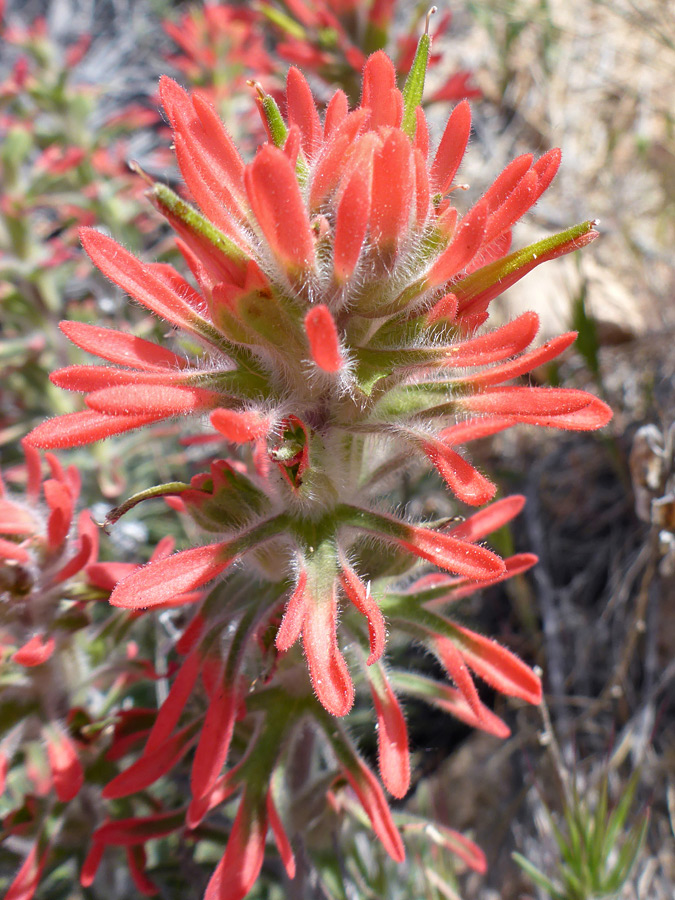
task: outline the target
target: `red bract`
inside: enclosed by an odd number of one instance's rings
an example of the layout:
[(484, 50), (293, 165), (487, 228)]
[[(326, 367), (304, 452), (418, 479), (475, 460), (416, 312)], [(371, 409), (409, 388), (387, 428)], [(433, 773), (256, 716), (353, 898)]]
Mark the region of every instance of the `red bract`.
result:
[(77, 721), (81, 711), (74, 704), (74, 691), (82, 691), (82, 671), (75, 665), (77, 686), (70, 685), (72, 660), (84, 663), (83, 646), (76, 643), (79, 632), (90, 624), (81, 599), (86, 599), (88, 588), (84, 570), (95, 561), (98, 550), (98, 532), (88, 512), (76, 513), (81, 478), (74, 467), (64, 468), (55, 456), (46, 454), (50, 476), (44, 477), (42, 461), (34, 448), (25, 445), (25, 465), (7, 471), (7, 485), (0, 479), (0, 590), (3, 608), (3, 624), (0, 635), (6, 677), (21, 683), (22, 713), (11, 725), (0, 746), (0, 782), (23, 767), (22, 776), (13, 783), (12, 802), (26, 790), (26, 783), (37, 796), (50, 797), (30, 819), (25, 813), (31, 797), (24, 797), (4, 821), (9, 833), (14, 827), (10, 821), (14, 815), (28, 833), (39, 836), (6, 895), (17, 900), (30, 900), (38, 887), (53, 845), (58, 845), (61, 817), (67, 815), (68, 805), (77, 799), (85, 779), (86, 743), (80, 739)]

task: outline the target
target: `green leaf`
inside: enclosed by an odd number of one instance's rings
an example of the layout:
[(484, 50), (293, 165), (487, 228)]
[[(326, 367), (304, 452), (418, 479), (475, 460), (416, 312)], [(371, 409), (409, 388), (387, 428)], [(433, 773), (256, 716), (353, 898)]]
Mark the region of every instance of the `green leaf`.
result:
[(260, 13), (289, 36), (301, 41), (306, 41), (308, 36), (304, 28), (294, 19), (289, 16), (281, 10), (266, 4), (256, 4), (256, 11)]
[(426, 413), (432, 413), (436, 409), (443, 411), (452, 404), (452, 390), (457, 386), (442, 382), (432, 382), (412, 385), (397, 386), (386, 392), (382, 398), (378, 400), (368, 420), (387, 422), (394, 420), (408, 419)]
[(415, 56), (403, 89), (403, 95), (404, 107), (401, 127), (411, 140), (414, 138), (416, 129), (416, 108), (421, 104), (424, 88), (425, 78), (428, 62), (431, 40), (427, 30), (424, 31), (419, 40)]
[(189, 484), (181, 482), (172, 482), (150, 487), (133, 495), (120, 505), (109, 512), (106, 517), (106, 527), (114, 524), (124, 515), (140, 503), (146, 500), (170, 496), (176, 496), (184, 491), (189, 489)]
[(515, 852), (511, 854), (513, 860), (518, 864), (537, 886), (549, 893), (552, 900), (568, 900), (565, 896), (555, 884), (542, 873), (520, 853)]
[(458, 299), (460, 312), (467, 314), (478, 302), (483, 310), (489, 302), (519, 280), (532, 269), (541, 263), (572, 252), (587, 243), (596, 223), (592, 221), (587, 221), (514, 252), (505, 257), (479, 269), (453, 285), (452, 290)]
[(261, 97), (261, 105), (273, 142), (276, 147), (283, 147), (288, 134), (288, 130), (277, 104), (272, 96), (264, 93)]
[(633, 803), (641, 772), (637, 770), (631, 777), (618, 804), (610, 816), (604, 838), (602, 854), (604, 859), (608, 858), (626, 821), (631, 807)]
[(173, 216), (177, 218), (190, 230), (195, 232), (208, 241), (230, 259), (237, 262), (243, 262), (247, 260), (246, 254), (232, 241), (206, 218), (193, 207), (180, 198), (172, 189), (162, 183), (154, 183), (149, 193), (150, 197), (155, 200), (161, 210), (165, 209)]
[(625, 844), (619, 854), (615, 867), (605, 885), (607, 891), (618, 891), (622, 886), (629, 876), (642, 847), (648, 829), (650, 817), (648, 811), (642, 819), (634, 826), (626, 840)]
[(595, 378), (599, 380), (600, 374), (599, 351), (600, 346), (596, 322), (587, 312), (586, 301), (587, 287), (585, 282), (574, 300), (572, 311), (572, 328), (579, 333), (575, 345), (576, 351), (580, 353)]

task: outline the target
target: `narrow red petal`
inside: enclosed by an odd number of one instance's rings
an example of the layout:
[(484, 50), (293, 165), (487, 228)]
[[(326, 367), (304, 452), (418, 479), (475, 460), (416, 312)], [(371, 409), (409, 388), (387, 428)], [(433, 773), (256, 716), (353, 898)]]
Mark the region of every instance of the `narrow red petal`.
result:
[(200, 205), (203, 199), (210, 196), (215, 204), (216, 220), (221, 220), (226, 209), (237, 218), (240, 213), (239, 204), (243, 196), (243, 163), (234, 144), (215, 111), (205, 99), (195, 96), (191, 98), (176, 82), (165, 76), (160, 81), (160, 94), (174, 131), (174, 138), (182, 174), (192, 194)]
[(371, 238), (378, 247), (385, 250), (397, 247), (406, 235), (413, 192), (413, 173), (411, 147), (407, 135), (400, 131), (392, 131), (374, 154), (373, 163), (370, 227)]
[(308, 214), (301, 195), (293, 166), (282, 150), (267, 144), (260, 149), (251, 165), (246, 168), (245, 179), (248, 198), (258, 223), (273, 252), (283, 267), (292, 274), (310, 269), (314, 264), (314, 244)]
[(91, 887), (95, 879), (98, 870), (100, 866), (105, 849), (105, 844), (96, 841), (93, 841), (81, 868), (80, 875), (80, 885), (85, 888)]
[(370, 686), (378, 723), (378, 756), (380, 775), (387, 790), (396, 798), (403, 798), (410, 787), (410, 762), (408, 744), (408, 734), (405, 719), (399, 703), (382, 668), (377, 679), (369, 678)]
[(496, 555), (485, 548), (456, 539), (446, 534), (421, 528), (410, 527), (410, 538), (400, 540), (401, 544), (415, 554), (451, 572), (479, 580), (498, 576), (504, 572), (504, 562)]
[(301, 136), (300, 131), (297, 125), (292, 125), (289, 129), (287, 137), (283, 147), (284, 152), (294, 167), (296, 166), (298, 157), (300, 152), (301, 140)]
[(82, 569), (89, 562), (92, 552), (92, 544), (91, 540), (87, 534), (82, 534), (79, 551), (56, 573), (52, 577), (52, 582), (55, 584), (61, 583), (70, 578)]
[(199, 674), (201, 663), (201, 658), (198, 649), (194, 649), (186, 658), (177, 673), (170, 690), (166, 698), (159, 709), (145, 746), (144, 755), (148, 755), (154, 752), (169, 738), (179, 719), (191, 695)]
[(430, 200), (431, 198), (428, 174), (426, 162), (421, 152), (416, 150), (413, 157), (415, 190), (415, 223), (417, 227), (421, 229), (426, 222), (429, 215)]
[(334, 94), (328, 104), (325, 115), (324, 126), (324, 140), (328, 140), (332, 136), (348, 114), (348, 99), (343, 90), (339, 89)]
[(308, 601), (306, 593), (307, 574), (304, 570), (300, 572), (297, 584), (287, 603), (284, 615), (276, 636), (275, 645), (280, 652), (286, 652), (296, 641), (302, 632)]
[(523, 350), (532, 343), (539, 329), (539, 316), (533, 312), (525, 312), (514, 320), (495, 330), (455, 345), (449, 353), (449, 361), (453, 365), (459, 367), (484, 365), (494, 362), (499, 362)]
[(417, 106), (415, 111), (416, 119), (416, 126), (415, 135), (413, 143), (414, 150), (419, 150), (425, 163), (428, 157), (429, 151), (429, 132), (428, 125), (424, 111), (421, 106)]
[(313, 361), (324, 371), (330, 373), (336, 373), (343, 367), (344, 361), (341, 354), (338, 334), (335, 323), (328, 307), (322, 303), (311, 308), (306, 314), (304, 323)]
[(496, 485), (479, 472), (456, 452), (439, 441), (429, 440), (422, 443), (424, 452), (449, 487), (460, 500), (470, 505), (481, 505), (491, 500), (496, 492)]
[(313, 168), (309, 205), (311, 210), (316, 211), (321, 207), (333, 192), (342, 178), (353, 153), (355, 149), (355, 141), (367, 117), (367, 110), (356, 110), (348, 115), (340, 125), (331, 139), (326, 145), (321, 155)]
[(484, 235), (484, 245), (488, 245), (498, 238), (502, 233), (511, 228), (533, 205), (538, 197), (538, 174), (531, 168), (517, 184), (505, 200), (489, 216)]
[(31, 431), (27, 437), (34, 446), (39, 447), (59, 449), (85, 445), (159, 421), (167, 416), (163, 415), (138, 415), (112, 416), (90, 410), (86, 410), (49, 419)]
[(115, 847), (129, 847), (135, 844), (140, 845), (154, 838), (165, 837), (181, 827), (182, 811), (175, 810), (170, 812), (157, 813), (151, 816), (135, 817), (127, 819), (114, 819), (99, 826), (92, 836), (94, 841), (103, 845), (109, 844)]
[(210, 418), (211, 424), (229, 441), (236, 443), (247, 443), (260, 439), (266, 435), (270, 427), (269, 418), (255, 411), (238, 412), (230, 409), (218, 408), (211, 413)]
[(383, 792), (376, 778), (370, 770), (362, 761), (358, 759), (359, 767), (355, 772), (350, 768), (345, 768), (344, 773), (370, 820), (376, 835), (382, 843), (388, 854), (397, 862), (403, 862), (405, 858), (405, 849), (399, 833), (394, 824), (389, 807)]
[(74, 498), (72, 492), (63, 482), (48, 478), (43, 485), (43, 489), (50, 512), (47, 524), (48, 543), (51, 549), (55, 549), (61, 546), (67, 538), (71, 525), (74, 508)]
[(121, 369), (111, 366), (76, 365), (55, 371), (50, 374), (50, 381), (57, 386), (66, 390), (88, 392), (99, 390), (109, 387), (136, 384), (179, 384), (185, 380), (185, 373), (178, 371), (137, 371), (129, 369)]
[(84, 773), (75, 747), (70, 737), (55, 727), (46, 728), (47, 754), (55, 791), (60, 802), (69, 802), (78, 794), (84, 781)]
[(97, 390), (86, 397), (86, 402), (89, 407), (97, 412), (116, 417), (147, 416), (164, 418), (212, 409), (222, 401), (222, 394), (198, 387), (183, 386), (131, 384)]
[[(42, 479), (42, 465), (40, 456), (36, 449), (23, 439), (21, 442), (26, 464), (27, 477), (26, 494), (27, 498), (32, 502), (36, 502), (39, 498)], [(2, 486), (0, 480), (0, 497), (2, 494)]]
[(485, 637), (460, 626), (455, 626), (461, 635), (460, 652), (471, 669), (497, 691), (512, 696), (518, 697), (530, 703), (537, 704), (541, 702), (542, 694), (541, 681), (528, 666), (514, 654), (493, 640)]
[[(237, 194), (243, 196), (244, 191), (243, 184), (244, 163), (234, 142), (230, 136), (213, 105), (203, 96), (199, 94), (194, 94), (191, 99), (196, 112), (206, 134), (210, 136), (211, 142), (209, 146), (213, 148), (212, 157), (216, 158), (230, 184)], [(218, 177), (218, 172), (214, 172), (215, 176)]]
[(460, 691), (445, 684), (433, 682), (433, 695), (425, 694), (419, 694), (420, 698), (432, 705), (453, 716), (473, 728), (480, 729), (497, 737), (504, 738), (508, 737), (511, 732), (507, 725), (487, 707), (482, 704), (479, 717), (474, 711)]
[(458, 399), (458, 403), (474, 412), (513, 417), (522, 422), (538, 424), (549, 424), (552, 418), (575, 413), (586, 408), (595, 398), (587, 392), (575, 389), (520, 386), (493, 387), (487, 391)]
[(265, 851), (265, 840), (268, 826), (266, 808), (254, 807), (249, 801), (245, 791), (232, 827), (225, 853), (213, 874), (207, 886), (204, 900), (242, 900), (253, 886), (261, 870)]
[(214, 182), (207, 163), (200, 162), (199, 157), (194, 155), (194, 143), (183, 132), (174, 132), (174, 149), (179, 167), (186, 184), (189, 188), (191, 197), (207, 218), (228, 237), (236, 243), (241, 243), (236, 227), (237, 220), (242, 217), (237, 201), (225, 184)]
[(432, 634), (430, 640), (431, 646), (450, 678), (451, 677), (472, 711), (479, 720), (482, 716), (485, 708), (481, 701), (473, 679), (462, 654), (451, 639), (440, 635)]
[(436, 825), (441, 841), (442, 846), (451, 852), (460, 859), (470, 868), (484, 875), (487, 870), (487, 861), (485, 855), (479, 846), (459, 832), (442, 825)]
[(149, 897), (156, 896), (159, 892), (158, 887), (150, 880), (145, 871), (147, 860), (145, 850), (143, 846), (131, 846), (126, 848), (127, 862), (133, 882), (138, 892), (143, 896)]
[(312, 160), (319, 147), (322, 139), (322, 130), (317, 108), (310, 87), (303, 75), (296, 67), (292, 66), (287, 73), (286, 90), (288, 117), (289, 124), (297, 126), (300, 130), (302, 147), (307, 159)]
[(576, 340), (577, 332), (570, 332), (549, 340), (540, 347), (530, 351), (513, 360), (478, 373), (472, 374), (469, 378), (472, 387), (483, 387), (495, 385), (530, 372), (534, 369), (556, 358), (566, 350)]
[(491, 213), (502, 205), (510, 194), (532, 166), (533, 158), (532, 154), (524, 154), (511, 161), (484, 194), (482, 199), (487, 203), (488, 208)]
[(521, 512), (525, 504), (525, 497), (521, 495), (512, 495), (494, 502), (488, 507), (475, 513), (465, 521), (451, 529), (448, 533), (459, 539), (474, 542), (483, 539), (509, 522)]
[(147, 564), (134, 572), (117, 585), (110, 598), (110, 603), (114, 606), (130, 609), (144, 609), (169, 601), (179, 594), (194, 590), (212, 580), (228, 568), (233, 560), (228, 555), (228, 545), (224, 542), (184, 550), (167, 558)]
[(449, 445), (454, 446), (461, 445), (470, 441), (482, 439), (488, 437), (519, 424), (518, 420), (512, 417), (486, 417), (468, 419), (445, 429), (439, 434), (439, 438)]
[(396, 86), (396, 73), (393, 63), (384, 51), (377, 51), (368, 58), (363, 73), (363, 81), (361, 107), (370, 109), (369, 129), (374, 130), (381, 126), (392, 126), (396, 128), (400, 125), (400, 115), (401, 111), (395, 98)]
[(370, 650), (370, 654), (367, 660), (367, 665), (371, 665), (381, 658), (385, 648), (386, 634), (385, 622), (378, 604), (369, 592), (354, 570), (343, 555), (340, 561), (341, 566), (340, 581), (346, 595), (360, 613), (366, 617), (368, 623)]
[(338, 205), (336, 220), (334, 244), (334, 271), (336, 279), (340, 282), (348, 280), (353, 273), (358, 263), (369, 223), (371, 206), (370, 181), (368, 174), (357, 169), (351, 175), (346, 184)]
[(32, 847), (28, 855), (8, 889), (5, 900), (31, 900), (38, 888), (47, 860), (50, 848), (47, 844), (46, 848), (39, 840)]
[(167, 773), (188, 751), (192, 745), (196, 732), (194, 724), (190, 724), (162, 744), (155, 752), (143, 756), (127, 769), (111, 780), (102, 791), (102, 796), (106, 799), (116, 799), (128, 796), (146, 788)]
[[(505, 559), (505, 572), (500, 576), (482, 582), (466, 583), (462, 586), (453, 589), (451, 599), (453, 603), (473, 594), (478, 590), (506, 580), (531, 569), (539, 561), (536, 555), (529, 553), (521, 553)], [(430, 602), (429, 606), (435, 606), (436, 600)]]
[(40, 665), (47, 661), (53, 654), (55, 647), (55, 641), (53, 637), (46, 638), (42, 635), (36, 634), (25, 644), (12, 655), (12, 661), (24, 667), (32, 667)]
[(553, 148), (546, 153), (533, 165), (533, 169), (539, 177), (538, 191), (537, 192), (539, 197), (547, 189), (553, 180), (560, 166), (562, 154), (559, 148)]
[(84, 248), (94, 264), (108, 278), (144, 306), (171, 323), (192, 332), (198, 331), (199, 319), (193, 308), (146, 266), (124, 248), (107, 236), (90, 228), (82, 228), (79, 233)]
[(453, 278), (465, 269), (473, 259), (483, 243), (487, 217), (487, 209), (484, 203), (480, 201), (462, 219), (449, 246), (438, 258), (426, 278), (427, 283), (431, 286), (438, 286)]
[(547, 427), (552, 427), (565, 430), (580, 431), (596, 430), (607, 425), (612, 418), (613, 412), (609, 406), (597, 398), (590, 395), (591, 399), (587, 406), (571, 412), (548, 417), (544, 416), (523, 417), (519, 420), (524, 423)]
[(303, 626), (303, 643), (313, 686), (319, 700), (328, 712), (338, 717), (346, 715), (351, 709), (354, 699), (354, 687), (345, 661), (337, 643), (337, 606), (334, 588), (329, 596), (311, 596), (307, 606)]
[(464, 99), (453, 110), (449, 118), (442, 138), (432, 164), (431, 173), (434, 189), (441, 194), (445, 194), (451, 186), (456, 173), (460, 165), (466, 149), (471, 129), (471, 110), (468, 102)]
[(296, 865), (290, 842), (288, 836), (279, 816), (270, 791), (267, 792), (267, 812), (269, 823), (273, 833), (275, 841), (287, 875), (289, 879), (294, 880), (296, 871)]
[(192, 766), (190, 782), (192, 798), (198, 799), (207, 796), (216, 783), (227, 758), (233, 733), (239, 698), (232, 684), (224, 684), (222, 672), (220, 682), (210, 701)]

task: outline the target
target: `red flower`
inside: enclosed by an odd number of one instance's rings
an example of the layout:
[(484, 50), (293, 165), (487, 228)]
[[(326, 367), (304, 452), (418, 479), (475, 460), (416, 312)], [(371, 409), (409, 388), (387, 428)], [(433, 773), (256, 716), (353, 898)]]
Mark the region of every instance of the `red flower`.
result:
[(152, 343), (92, 325), (62, 323), (70, 339), (115, 365), (66, 368), (52, 376), (57, 385), (86, 392), (89, 411), (51, 420), (32, 432), (34, 442), (68, 447), (172, 416), (208, 412), (213, 426), (229, 441), (254, 444), (259, 467), (254, 480), (217, 467), (181, 493), (180, 504), (221, 540), (151, 562), (122, 581), (113, 591), (112, 604), (138, 610), (189, 598), (246, 554), (284, 534), (286, 575), (297, 579), (276, 643), (284, 651), (301, 635), (314, 688), (328, 710), (342, 716), (351, 708), (354, 687), (336, 637), (340, 590), (367, 617), (372, 663), (383, 653), (383, 618), (349, 559), (364, 532), (402, 556), (415, 556), (472, 581), (491, 582), (507, 574), (503, 562), (470, 538), (406, 524), (361, 502), (363, 490), (348, 476), (347, 435), (396, 438), (427, 457), (461, 501), (480, 505), (493, 497), (496, 487), (460, 454), (458, 444), (521, 422), (563, 428), (597, 428), (609, 419), (608, 407), (584, 391), (503, 385), (557, 356), (575, 339), (570, 333), (529, 351), (539, 323), (531, 312), (496, 330), (460, 341), (455, 336), (479, 321), (496, 290), (542, 260), (571, 250), (594, 236), (590, 223), (508, 256), (511, 227), (548, 186), (560, 161), (558, 152), (515, 160), (462, 219), (444, 196), (451, 190), (470, 133), (470, 110), (464, 102), (453, 111), (431, 165), (427, 166), (428, 132), (420, 105), (425, 37), (403, 95), (397, 88), (394, 68), (383, 52), (372, 55), (365, 66), (361, 107), (350, 113), (340, 92), (330, 102), (322, 125), (307, 82), (292, 68), (287, 83), (288, 127), (269, 96), (258, 97), (270, 138), (246, 167), (210, 105), (164, 78), (161, 89), (186, 184), (208, 219), (158, 185), (152, 198), (180, 233), (179, 244), (200, 287), (198, 292), (170, 266), (141, 263), (101, 233), (84, 230), (84, 246), (102, 271), (144, 305), (206, 346), (207, 356), (191, 361)]

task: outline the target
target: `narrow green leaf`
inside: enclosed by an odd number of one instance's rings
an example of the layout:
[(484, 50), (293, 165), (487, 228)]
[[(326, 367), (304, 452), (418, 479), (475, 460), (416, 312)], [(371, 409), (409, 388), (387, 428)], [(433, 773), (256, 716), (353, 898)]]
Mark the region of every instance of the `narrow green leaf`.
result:
[(519, 853), (515, 852), (511, 854), (513, 860), (518, 864), (537, 886), (549, 893), (552, 900), (566, 900), (565, 896), (556, 885), (523, 856)]
[(279, 9), (265, 4), (256, 4), (256, 11), (261, 13), (265, 17), (288, 35), (298, 40), (303, 41), (307, 40), (307, 34), (304, 28), (295, 20)]
[(620, 800), (610, 817), (605, 835), (603, 846), (603, 858), (608, 858), (617, 840), (618, 836), (626, 821), (628, 814), (633, 803), (639, 780), (640, 775), (640, 771), (637, 769), (630, 779)]
[(619, 890), (628, 878), (640, 852), (648, 829), (650, 816), (648, 811), (641, 820), (631, 830), (625, 844), (619, 854), (616, 864), (604, 886), (606, 890), (614, 892)]
[(555, 258), (578, 249), (580, 241), (592, 233), (596, 223), (592, 221), (587, 221), (514, 252), (503, 258), (482, 267), (454, 284), (452, 289), (459, 302), (460, 311), (466, 311), (476, 299), (480, 299), (482, 305), (497, 296), (542, 262)]
[(283, 147), (288, 134), (288, 130), (277, 104), (271, 95), (265, 94), (261, 97), (262, 109), (266, 119), (274, 145), (278, 147)]
[(247, 259), (246, 254), (222, 232), (192, 206), (184, 201), (169, 187), (160, 183), (154, 183), (148, 195), (157, 202), (160, 208), (167, 209), (169, 213), (182, 221), (189, 229), (198, 233), (231, 260), (242, 262)]
[(436, 11), (436, 7), (432, 7), (427, 16), (425, 32), (420, 36), (414, 60), (405, 83), (403, 90), (404, 107), (401, 127), (411, 140), (414, 138), (416, 129), (416, 107), (421, 104), (422, 99), (431, 43), (430, 37), (428, 32), (429, 18)]
[(106, 528), (111, 525), (116, 523), (120, 518), (140, 503), (146, 500), (163, 497), (180, 495), (183, 491), (188, 490), (190, 486), (186, 483), (180, 482), (172, 482), (150, 487), (133, 495), (119, 506), (110, 511), (106, 517), (105, 524)]

